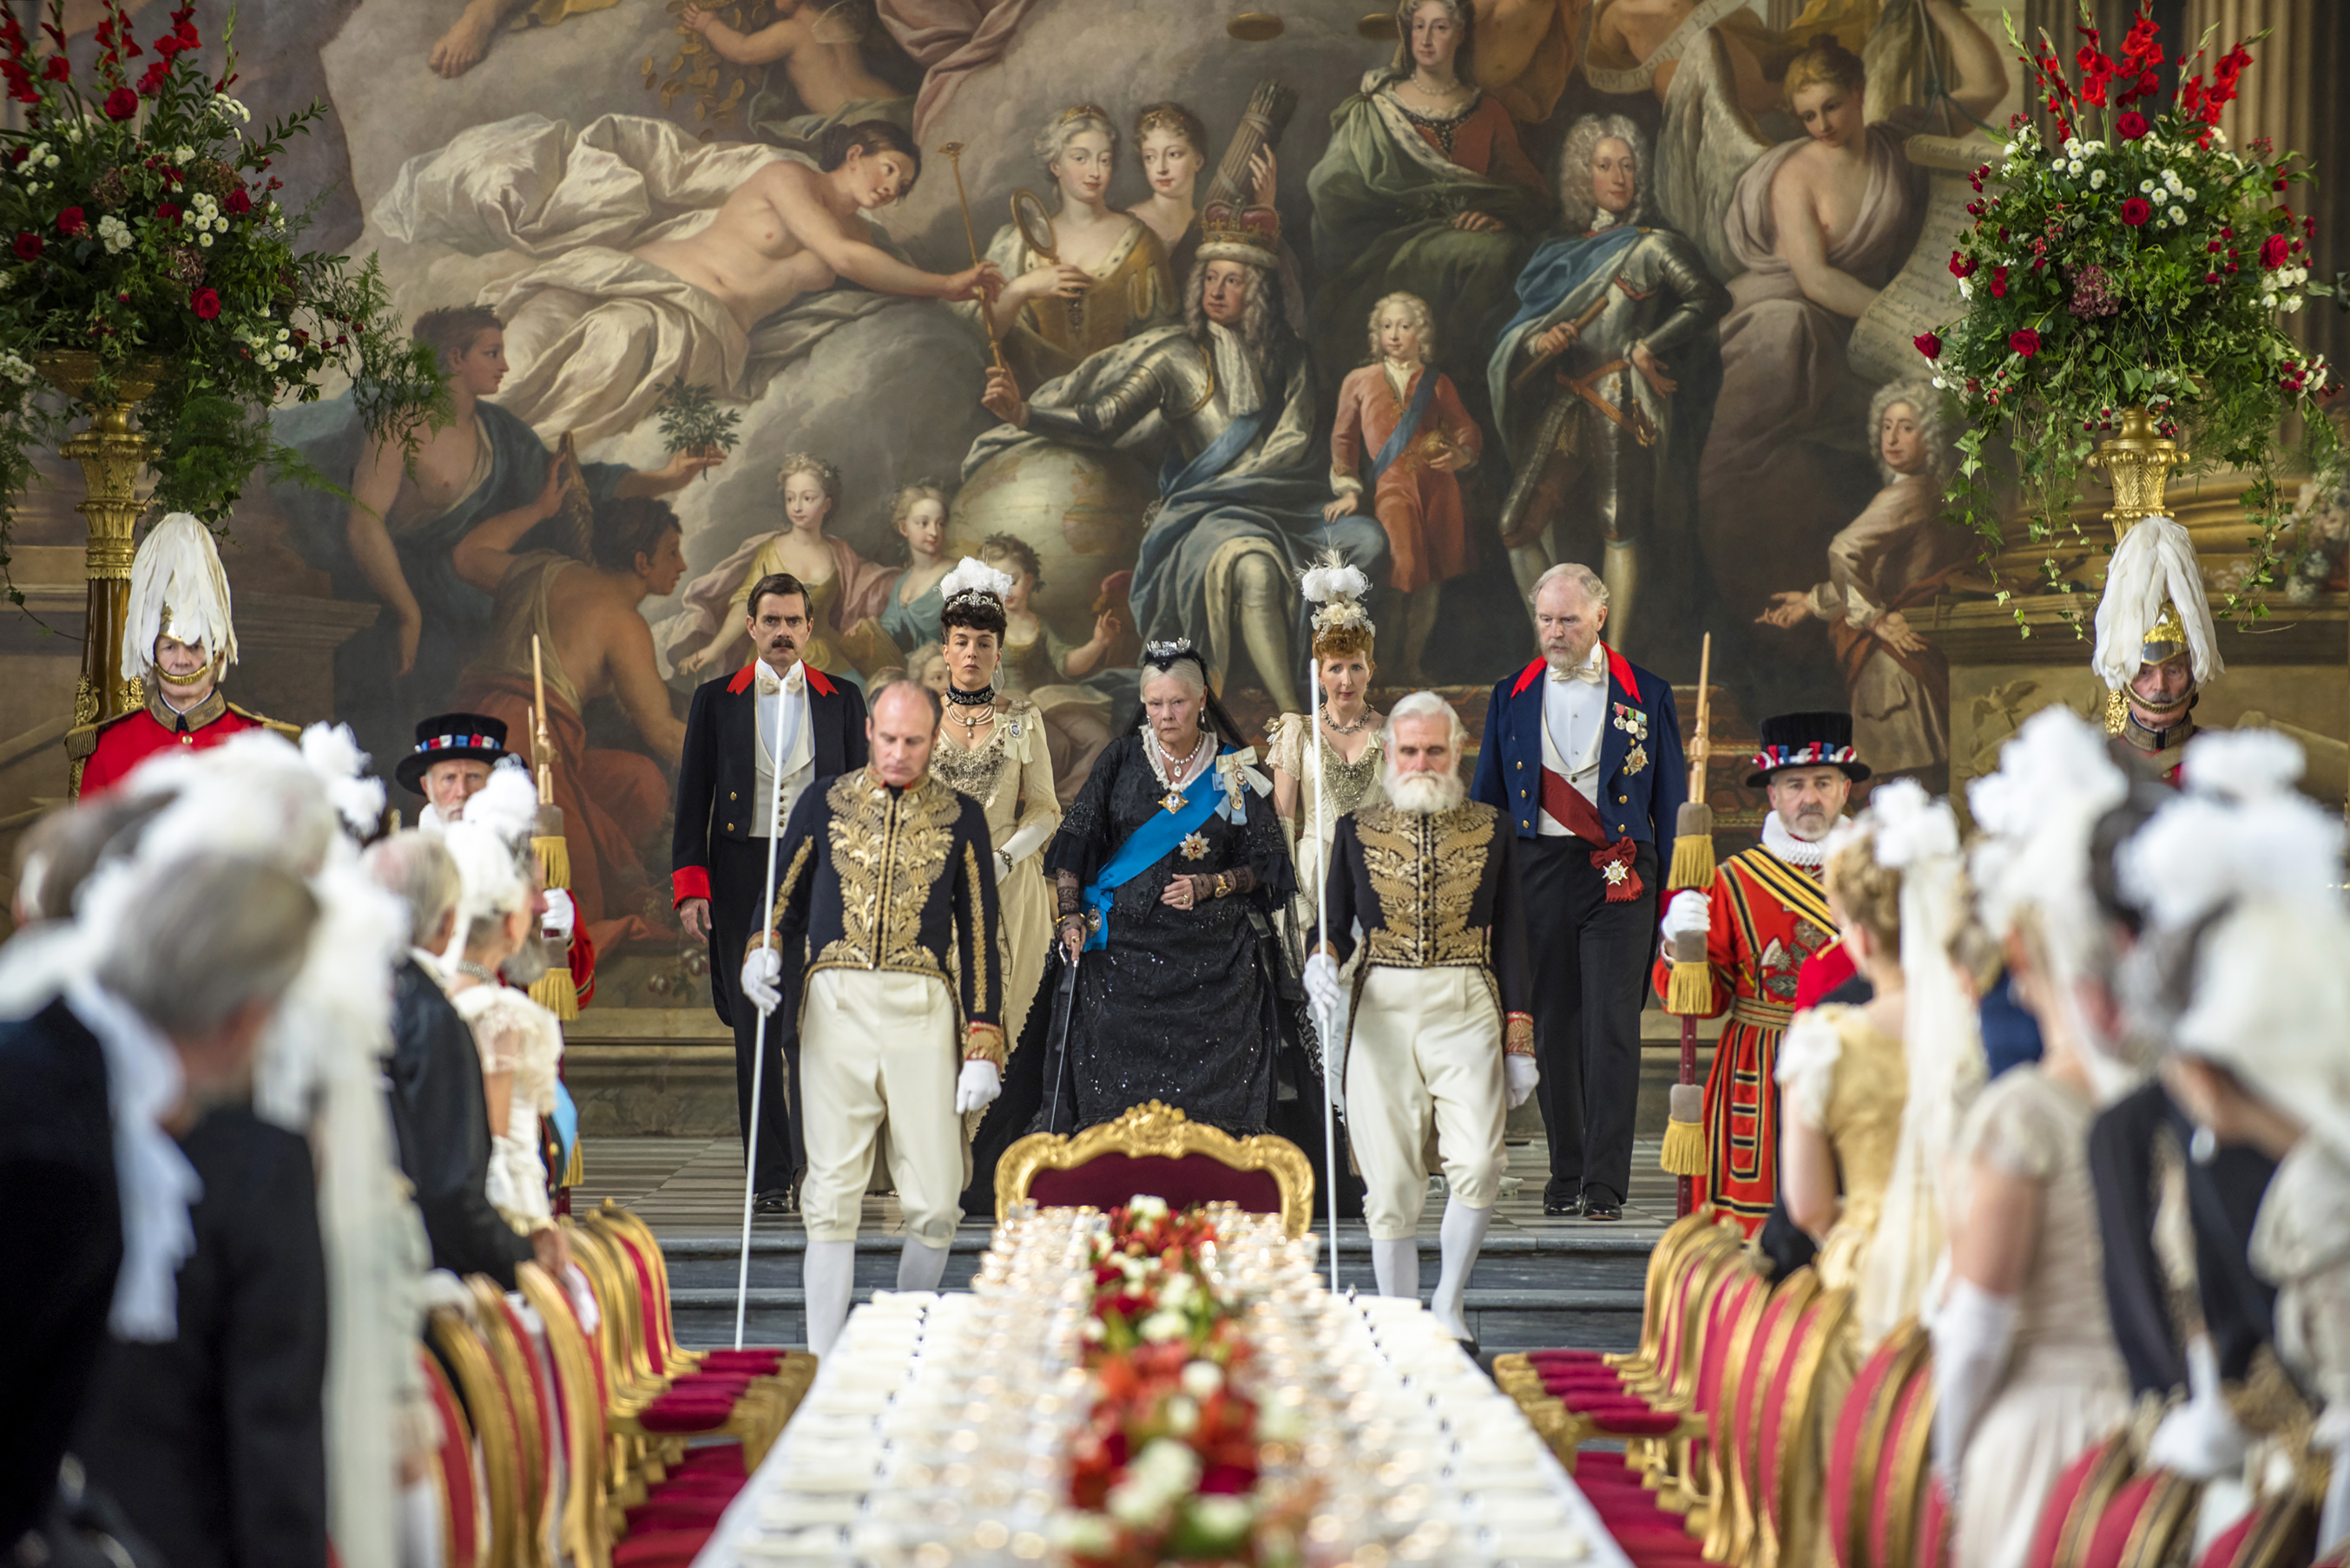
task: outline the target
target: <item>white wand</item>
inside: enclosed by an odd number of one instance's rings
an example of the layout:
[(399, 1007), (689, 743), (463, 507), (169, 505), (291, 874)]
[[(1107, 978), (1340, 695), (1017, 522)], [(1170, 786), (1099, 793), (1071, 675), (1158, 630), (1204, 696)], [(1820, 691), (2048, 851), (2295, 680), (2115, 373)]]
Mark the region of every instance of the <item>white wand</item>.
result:
[[(750, 1117), (746, 1136), (746, 1165), (733, 1348), (743, 1349), (747, 1297), (747, 1283), (757, 1168), (756, 1164), (764, 1082), (764, 1069), (768, 1012), (761, 1009), (754, 1029), (754, 1054)], [(773, 947), (775, 922), (775, 883), (781, 827), (780, 814), (785, 770), (783, 763), (793, 749), (782, 744), (779, 732), (778, 744), (771, 755), (773, 782), (768, 812), (768, 848), (763, 885), (763, 950)], [(757, 693), (754, 688), (754, 744), (764, 748), (765, 740), (758, 734)], [(778, 714), (780, 732), (783, 704), (778, 695)]]

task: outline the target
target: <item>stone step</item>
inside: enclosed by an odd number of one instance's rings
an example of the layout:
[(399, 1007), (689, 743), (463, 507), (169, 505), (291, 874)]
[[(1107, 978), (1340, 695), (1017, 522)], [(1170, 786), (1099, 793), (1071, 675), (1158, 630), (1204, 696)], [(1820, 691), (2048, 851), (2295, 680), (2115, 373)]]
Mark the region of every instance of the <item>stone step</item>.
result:
[[(1612, 1350), (1630, 1349), (1638, 1342), (1648, 1255), (1656, 1233), (1645, 1230), (1573, 1234), (1489, 1237), (1465, 1300), (1470, 1326), (1487, 1353), (1569, 1345)], [(669, 1237), (662, 1241), (671, 1274), (672, 1314), (680, 1340), (690, 1348), (732, 1344), (740, 1256), (735, 1238)], [(746, 1305), (745, 1344), (799, 1345), (805, 1341), (804, 1234), (754, 1235)], [(857, 1241), (855, 1277), (858, 1298), (894, 1286), (900, 1239), (868, 1234)], [(966, 1287), (986, 1244), (986, 1232), (968, 1227), (951, 1242), (942, 1288)], [(1341, 1284), (1367, 1291), (1372, 1288), (1367, 1238), (1359, 1227), (1341, 1227)], [(1433, 1236), (1421, 1241), (1422, 1290), (1432, 1289), (1441, 1267)]]

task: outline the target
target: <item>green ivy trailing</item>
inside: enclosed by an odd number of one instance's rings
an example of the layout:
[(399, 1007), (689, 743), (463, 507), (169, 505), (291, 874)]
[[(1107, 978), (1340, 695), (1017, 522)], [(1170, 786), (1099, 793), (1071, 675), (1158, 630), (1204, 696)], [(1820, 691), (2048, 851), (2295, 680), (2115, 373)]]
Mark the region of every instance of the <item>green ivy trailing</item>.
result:
[(61, 0), (53, 0), (36, 47), (12, 14), (0, 12), (0, 78), (23, 110), (24, 130), (0, 130), (0, 569), (17, 499), (35, 477), (34, 452), (56, 448), (80, 412), (44, 384), (41, 356), (72, 349), (96, 354), (98, 372), (81, 402), (113, 402), (125, 370), (149, 363), (161, 377), (138, 408), (140, 425), (156, 446), (154, 504), (222, 524), (256, 469), (333, 488), (272, 432), (271, 409), (286, 400), (314, 401), (328, 371), (345, 373), (369, 433), (411, 445), (428, 424), (447, 420), (448, 399), (431, 352), (408, 338), (376, 265), (300, 248), (308, 216), (285, 208), (271, 167), (287, 141), (326, 113), (322, 104), (250, 130), (251, 112), (234, 98), (233, 15), (217, 78), (205, 69), (190, 5), (172, 10), (163, 31), (142, 46), (117, 0), (96, 28), (97, 62), (78, 79), (66, 54)]
[(1973, 171), (1972, 220), (1948, 264), (1968, 308), (1957, 322), (1915, 339), (1940, 386), (1957, 395), (1967, 421), (1951, 493), (1957, 514), (1996, 551), (2005, 541), (1985, 447), (2003, 436), (2012, 450), (2046, 586), (2065, 590), (2054, 547), (2080, 536), (2068, 516), (2085, 460), (2132, 404), (2150, 410), (2161, 434), (2184, 442), (2192, 472), (2225, 465), (2258, 474), (2242, 503), (2258, 529), (2251, 571), (2221, 610), (2247, 621), (2267, 613), (2254, 597), (2282, 578), (2279, 540), (2287, 517), (2277, 436), (2289, 416), (2300, 416), (2303, 436), (2289, 455), (2323, 484), (2342, 472), (2342, 442), (2319, 404), (2340, 389), (2334, 368), (2303, 351), (2280, 327), (2280, 317), (2336, 291), (2309, 275), (2314, 217), (2297, 217), (2282, 192), (2314, 177), (2304, 158), (2256, 140), (2242, 154), (2229, 148), (2218, 123), (2252, 56), (2240, 40), (2202, 77), (2207, 34), (2170, 103), (2158, 104), (2163, 48), (2155, 23), (2141, 13), (2113, 59), (2103, 52), (2095, 27), (2083, 25), (2073, 79), (2044, 32), (2023, 59), (2056, 127), (2054, 146), (2017, 114), (2002, 161)]

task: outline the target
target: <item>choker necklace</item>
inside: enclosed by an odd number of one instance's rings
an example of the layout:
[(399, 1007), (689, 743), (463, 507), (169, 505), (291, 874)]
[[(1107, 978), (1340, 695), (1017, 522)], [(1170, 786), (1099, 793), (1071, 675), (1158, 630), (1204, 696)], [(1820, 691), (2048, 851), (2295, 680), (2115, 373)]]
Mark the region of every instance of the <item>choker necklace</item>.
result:
[[(946, 716), (962, 725), (965, 732), (965, 742), (969, 744), (983, 722), (992, 722), (995, 687), (991, 684), (976, 691), (966, 691), (950, 685), (944, 694), (950, 705)], [(967, 713), (961, 710), (972, 710)]]
[(1331, 717), (1330, 711), (1326, 708), (1322, 713), (1322, 722), (1333, 733), (1340, 735), (1351, 735), (1359, 732), (1371, 722), (1374, 715), (1367, 706), (1362, 715), (1350, 724), (1341, 725)]
[(457, 972), (474, 979), (484, 983), (494, 985), (500, 983), (497, 974), (489, 968), (469, 960), (460, 960), (454, 966)]
[(992, 703), (996, 694), (993, 682), (974, 691), (967, 691), (951, 685), (947, 689), (944, 695), (949, 703), (959, 706), (976, 706)]

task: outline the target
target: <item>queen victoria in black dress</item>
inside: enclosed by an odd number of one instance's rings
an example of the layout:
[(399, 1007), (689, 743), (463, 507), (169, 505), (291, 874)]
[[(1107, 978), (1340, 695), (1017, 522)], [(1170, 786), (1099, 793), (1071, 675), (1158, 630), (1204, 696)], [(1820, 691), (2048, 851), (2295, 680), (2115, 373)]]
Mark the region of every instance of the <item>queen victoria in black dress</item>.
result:
[(1066, 950), (1081, 948), (1066, 1077), (1076, 1112), (1062, 1127), (1091, 1126), (1155, 1098), (1194, 1118), (1242, 1135), (1266, 1130), (1278, 1097), (1277, 977), (1270, 917), (1293, 893), (1293, 871), (1265, 779), (1207, 689), (1204, 666), (1187, 642), (1152, 645), (1142, 668), (1143, 724), (1107, 745), (1047, 853), (1058, 892), (1058, 935)]

